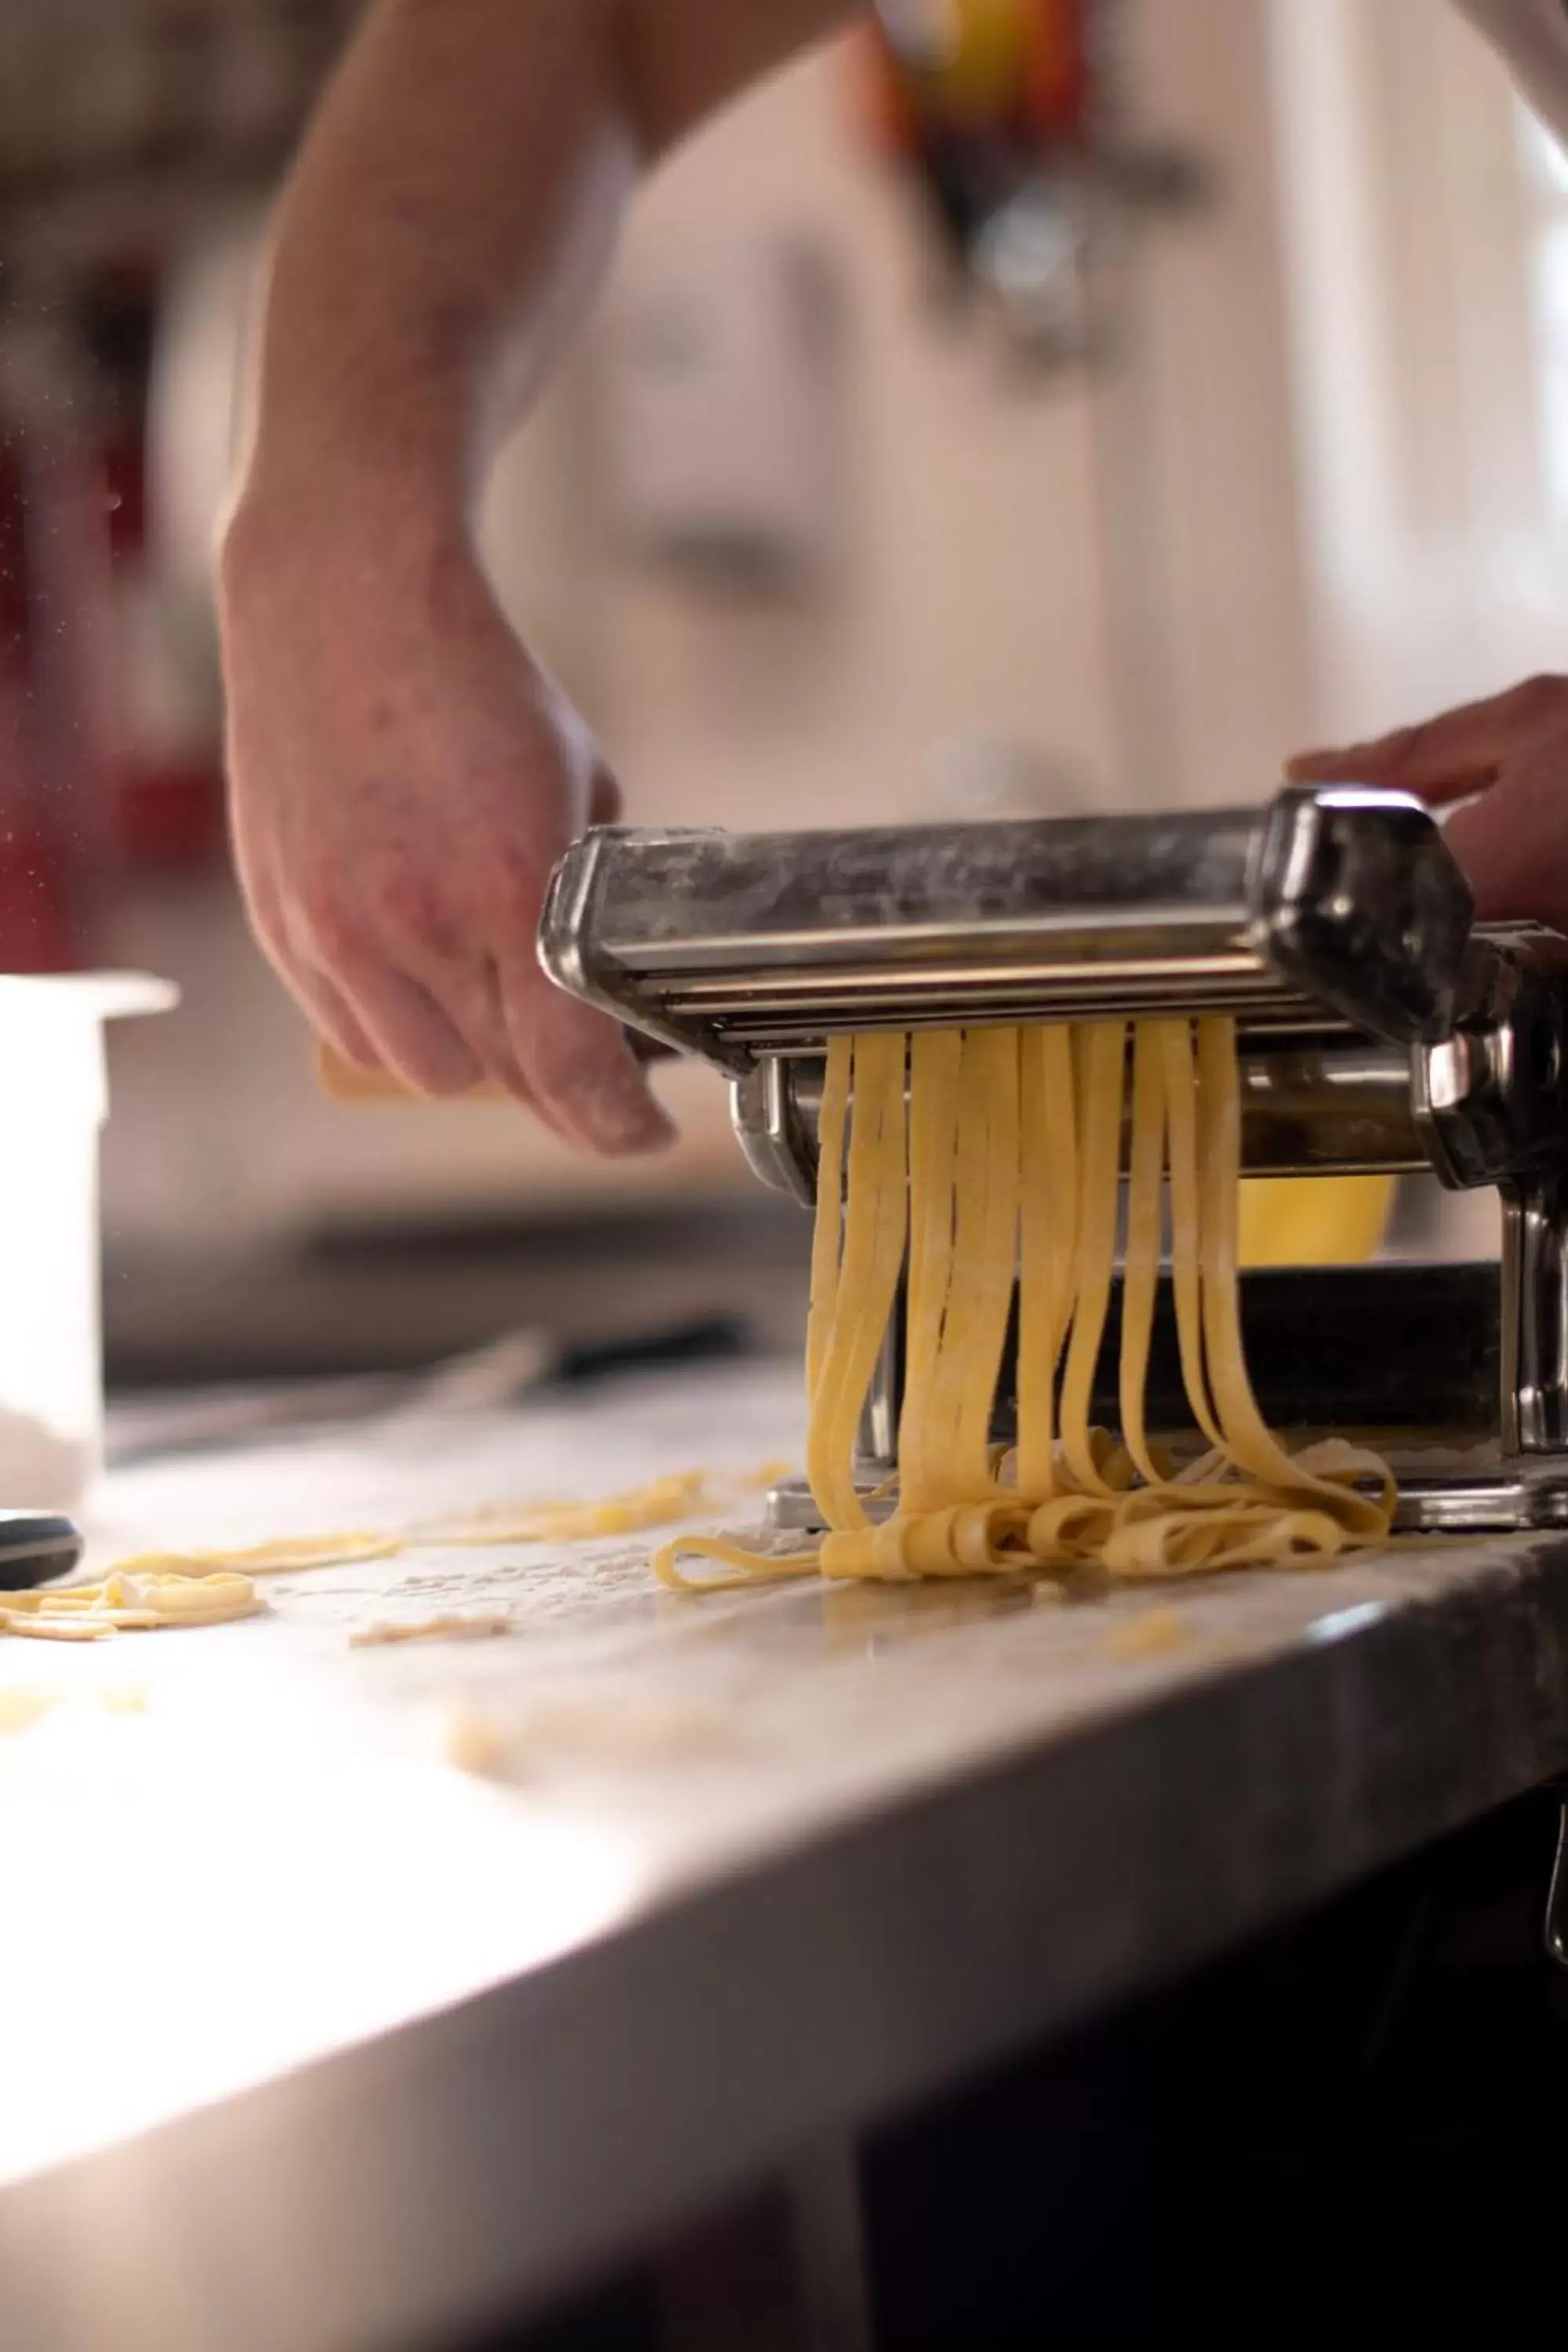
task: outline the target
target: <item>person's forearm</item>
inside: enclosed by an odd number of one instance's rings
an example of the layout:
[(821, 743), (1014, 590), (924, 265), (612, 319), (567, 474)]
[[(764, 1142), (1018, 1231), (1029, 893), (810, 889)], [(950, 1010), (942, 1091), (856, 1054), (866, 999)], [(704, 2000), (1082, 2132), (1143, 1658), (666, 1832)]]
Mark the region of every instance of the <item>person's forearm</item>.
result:
[(341, 71), (304, 147), (279, 210), (258, 339), (249, 499), (307, 505), (328, 496), (352, 506), (361, 488), (378, 510), (393, 484), (405, 511), (459, 517), (473, 501), (498, 436), (550, 366), (593, 294), (639, 159), (658, 152), (729, 92), (846, 13), (842, 0), (380, 0)]
[(1528, 101), (1560, 137), (1568, 138), (1568, 13), (1561, 0), (1457, 0), (1457, 5), (1501, 55)]
[(636, 164), (842, 13), (842, 0), (377, 0), (316, 121), (280, 206), (262, 314), (247, 465), (224, 537), (218, 601), (226, 698), (232, 839), (247, 908), (263, 950), (320, 1032), (354, 1064), (437, 1097), (492, 1081), (575, 1144), (611, 1153), (651, 1149), (673, 1132), (614, 1023), (552, 987), (533, 952), (540, 908), (554, 860), (588, 823), (613, 821), (619, 799), (605, 761), (500, 608), (480, 559), (473, 520), (490, 456), (510, 414), (548, 373), (587, 300)]

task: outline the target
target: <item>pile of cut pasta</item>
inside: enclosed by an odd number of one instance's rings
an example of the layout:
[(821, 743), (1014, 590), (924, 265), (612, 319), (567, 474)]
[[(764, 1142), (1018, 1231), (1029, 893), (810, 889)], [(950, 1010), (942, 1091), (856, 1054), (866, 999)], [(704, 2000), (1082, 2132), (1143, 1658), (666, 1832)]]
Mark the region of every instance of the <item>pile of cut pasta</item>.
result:
[[(1290, 1454), (1267, 1428), (1251, 1390), (1241, 1341), (1237, 1290), (1240, 1100), (1234, 1021), (1205, 1017), (836, 1036), (826, 1072), (806, 1362), (809, 1479), (826, 1531), (813, 1551), (769, 1556), (716, 1536), (678, 1538), (656, 1560), (667, 1583), (727, 1586), (784, 1573), (894, 1580), (1100, 1568), (1120, 1578), (1163, 1577), (1261, 1564), (1317, 1565), (1388, 1535), (1396, 1496), (1386, 1464), (1336, 1439)], [(907, 1265), (905, 1374), (892, 1514), (879, 1519), (855, 1479), (856, 1432)], [(1205, 1451), (1178, 1468), (1146, 1431), (1144, 1393), (1166, 1223), (1183, 1383)], [(1124, 1132), (1130, 1133), (1117, 1432), (1092, 1426), (1091, 1402), (1115, 1277)], [(1002, 1453), (991, 1441), (993, 1409), (1016, 1286), (1018, 1303), (1016, 1445)], [(679, 1564), (695, 1557), (714, 1564), (692, 1577)]]

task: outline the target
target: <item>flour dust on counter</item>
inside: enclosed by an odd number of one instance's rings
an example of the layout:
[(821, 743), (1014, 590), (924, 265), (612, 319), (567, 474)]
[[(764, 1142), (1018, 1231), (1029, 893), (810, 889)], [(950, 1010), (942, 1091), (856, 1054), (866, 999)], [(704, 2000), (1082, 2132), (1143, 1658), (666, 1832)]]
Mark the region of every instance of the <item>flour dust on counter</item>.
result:
[[(0, 1609), (0, 1630), (75, 1640), (162, 1623), (218, 1622), (258, 1612), (264, 1606), (253, 1580), (379, 1563), (410, 1555), (537, 1545), (571, 1545), (637, 1532), (707, 1516), (776, 1478), (784, 1465), (771, 1461), (748, 1474), (721, 1476), (706, 1469), (665, 1475), (635, 1488), (590, 1499), (472, 1506), (465, 1512), (412, 1524), (402, 1530), (287, 1537), (226, 1549), (143, 1551), (118, 1563), (101, 1584), (22, 1595), (14, 1625)], [(353, 1646), (373, 1647), (416, 1640), (449, 1640), (505, 1633), (510, 1627), (505, 1615), (444, 1612), (434, 1617), (375, 1622), (350, 1636)]]
[[(288, 1445), (142, 1460), (112, 1473), (83, 1573), (100, 1582), (112, 1573), (244, 1576), (265, 1593), (269, 1622), (283, 1617), (375, 1651), (412, 1646), (412, 1629), (447, 1621), (552, 1616), (572, 1608), (626, 1610), (650, 1581), (641, 1531), (731, 1513), (779, 1473), (781, 1451), (799, 1446), (797, 1380), (787, 1369), (756, 1366), (742, 1381), (731, 1371), (633, 1372), (604, 1381), (589, 1411), (569, 1393), (539, 1394), (508, 1412), (415, 1414), (303, 1432)], [(449, 1647), (458, 1636), (444, 1623), (426, 1638)]]

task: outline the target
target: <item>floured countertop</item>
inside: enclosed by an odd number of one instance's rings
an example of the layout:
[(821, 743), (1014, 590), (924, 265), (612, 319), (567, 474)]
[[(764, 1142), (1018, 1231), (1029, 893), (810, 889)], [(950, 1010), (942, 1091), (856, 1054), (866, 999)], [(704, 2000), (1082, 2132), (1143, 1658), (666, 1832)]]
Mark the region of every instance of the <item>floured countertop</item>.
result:
[[(1021, 1583), (903, 1589), (787, 1584), (689, 1599), (653, 1580), (653, 1534), (557, 1547), (412, 1548), (395, 1559), (266, 1578), (262, 1618), (79, 1648), (0, 1642), (0, 1785), (8, 1927), (0, 1938), (0, 2016), (14, 2021), (0, 2116), (0, 2335), (9, 2349), (109, 2342), (96, 2293), (142, 2295), (158, 2352), (208, 2352), (213, 2294), (243, 2278), (259, 2352), (390, 2343), (390, 2315), (445, 2326), (486, 2299), (545, 2292), (829, 2124), (879, 2113), (1255, 1931), (1558, 1768), (1568, 1757), (1568, 1547), (1559, 1538), (1397, 1549), (1329, 1571), (1261, 1574), (1061, 1602)], [(801, 1449), (798, 1370), (733, 1367), (633, 1380), (485, 1417), (419, 1415), (122, 1470), (107, 1484), (86, 1573), (130, 1553), (398, 1527), (479, 1507), (609, 1493), (697, 1465), (738, 1475)], [(150, 2286), (129, 2217), (177, 2192), (190, 2224)], [(491, 1638), (356, 1646), (365, 1629), (459, 1616), (505, 1620)], [(61, 2253), (94, 2193), (117, 2217), (94, 2287)]]

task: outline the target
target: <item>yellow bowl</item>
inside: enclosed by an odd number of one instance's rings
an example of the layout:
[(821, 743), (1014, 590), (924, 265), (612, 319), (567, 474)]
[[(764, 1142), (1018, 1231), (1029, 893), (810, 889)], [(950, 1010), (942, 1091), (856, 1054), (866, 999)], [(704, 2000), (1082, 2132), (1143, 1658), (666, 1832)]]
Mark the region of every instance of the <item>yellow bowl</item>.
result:
[(1395, 1179), (1389, 1176), (1331, 1178), (1259, 1178), (1244, 1181), (1240, 1189), (1238, 1257), (1242, 1267), (1321, 1265), (1365, 1262), (1374, 1255), (1383, 1240), (1394, 1203)]

